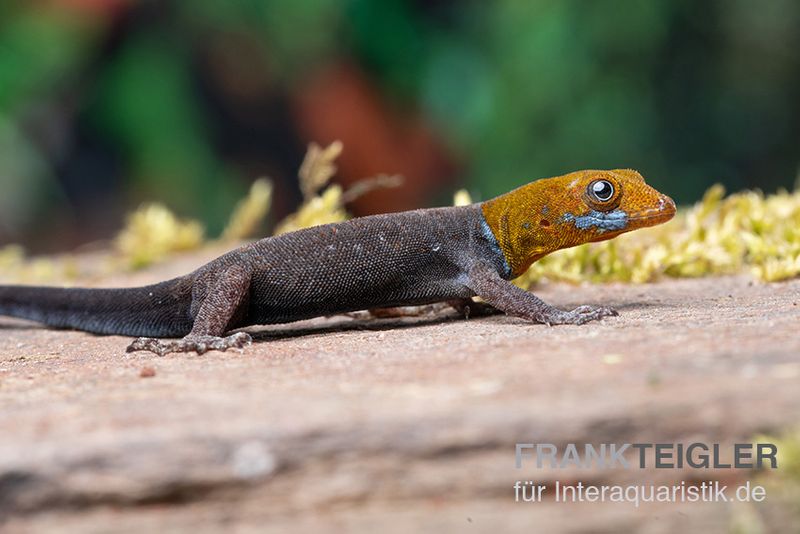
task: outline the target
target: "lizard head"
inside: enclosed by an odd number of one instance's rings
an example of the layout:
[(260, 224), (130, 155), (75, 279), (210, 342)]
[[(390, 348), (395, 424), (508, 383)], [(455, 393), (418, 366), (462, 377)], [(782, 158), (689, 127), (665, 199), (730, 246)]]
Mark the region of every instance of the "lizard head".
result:
[(482, 204), (483, 215), (501, 250), (514, 276), (519, 276), (535, 261), (553, 251), (585, 243), (607, 240), (626, 232), (666, 222), (674, 216), (676, 208), (672, 199), (647, 185), (641, 175), (633, 170), (583, 170), (557, 177), (538, 180)]

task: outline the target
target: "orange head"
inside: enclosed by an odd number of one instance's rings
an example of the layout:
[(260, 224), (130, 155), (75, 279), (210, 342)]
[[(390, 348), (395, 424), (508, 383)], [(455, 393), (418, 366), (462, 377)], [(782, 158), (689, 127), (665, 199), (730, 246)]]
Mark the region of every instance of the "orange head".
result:
[(485, 219), (508, 263), (512, 277), (520, 276), (535, 261), (553, 251), (589, 242), (607, 240), (629, 231), (666, 222), (674, 216), (676, 208), (672, 199), (647, 185), (641, 175), (632, 169), (612, 170), (583, 170), (557, 177), (539, 180), (483, 203), (481, 207)]

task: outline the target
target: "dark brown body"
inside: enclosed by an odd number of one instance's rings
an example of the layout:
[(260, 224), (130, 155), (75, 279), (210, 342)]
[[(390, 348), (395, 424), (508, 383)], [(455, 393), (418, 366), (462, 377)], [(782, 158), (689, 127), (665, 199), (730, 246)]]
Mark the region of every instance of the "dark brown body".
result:
[(282, 323), (319, 316), (378, 307), (421, 304), (474, 296), (475, 292), (466, 285), (469, 271), (477, 260), (487, 261), (503, 274), (508, 269), (477, 205), (421, 210), (359, 218), (341, 223), (315, 227), (258, 241), (227, 253), (187, 276), (147, 287), (126, 289), (70, 289), (20, 286), (0, 286), (0, 314), (27, 318), (55, 327), (74, 328), (97, 333), (180, 338), (191, 331), (202, 303), (221, 286), (231, 283), (231, 277), (247, 277), (247, 291), (225, 328), (230, 329), (257, 324)]

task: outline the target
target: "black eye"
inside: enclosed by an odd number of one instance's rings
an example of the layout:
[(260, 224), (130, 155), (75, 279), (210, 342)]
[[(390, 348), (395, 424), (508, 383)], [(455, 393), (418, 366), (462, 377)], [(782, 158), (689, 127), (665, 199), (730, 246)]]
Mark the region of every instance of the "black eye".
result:
[(605, 202), (611, 199), (614, 194), (614, 187), (608, 180), (598, 180), (593, 182), (589, 186), (589, 193), (600, 202)]

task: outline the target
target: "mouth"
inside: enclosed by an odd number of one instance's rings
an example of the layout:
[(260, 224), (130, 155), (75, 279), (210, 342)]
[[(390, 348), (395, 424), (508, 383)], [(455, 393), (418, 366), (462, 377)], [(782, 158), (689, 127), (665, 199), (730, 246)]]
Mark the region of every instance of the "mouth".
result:
[(638, 212), (627, 219), (631, 222), (637, 221), (642, 226), (652, 226), (666, 222), (673, 218), (676, 213), (676, 206), (673, 200), (666, 195), (662, 195), (659, 201), (658, 207), (651, 209)]

